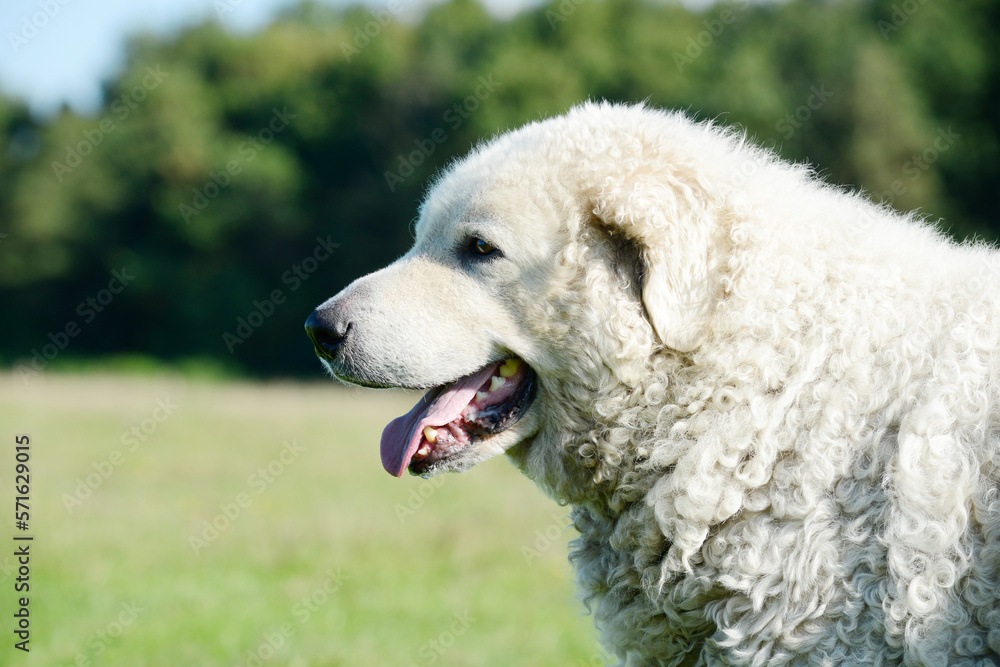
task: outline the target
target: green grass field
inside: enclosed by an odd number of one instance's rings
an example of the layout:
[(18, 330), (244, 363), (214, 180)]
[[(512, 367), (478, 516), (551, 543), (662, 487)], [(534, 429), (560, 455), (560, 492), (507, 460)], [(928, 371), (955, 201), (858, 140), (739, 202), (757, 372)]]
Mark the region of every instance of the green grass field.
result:
[[(0, 375), (0, 421), (3, 437), (0, 538), (0, 607), (3, 618), (1, 665), (159, 665), (175, 667), (193, 665), (502, 666), (601, 665), (595, 631), (576, 598), (566, 557), (566, 513), (500, 458), (466, 473), (427, 481), (416, 478), (393, 479), (380, 468), (377, 442), (384, 423), (411, 407), (413, 395), (345, 390), (329, 384), (257, 384), (51, 373), (26, 385), (14, 375)], [(13, 496), (14, 436), (27, 433), (31, 439), (30, 654), (14, 649), (15, 576)]]

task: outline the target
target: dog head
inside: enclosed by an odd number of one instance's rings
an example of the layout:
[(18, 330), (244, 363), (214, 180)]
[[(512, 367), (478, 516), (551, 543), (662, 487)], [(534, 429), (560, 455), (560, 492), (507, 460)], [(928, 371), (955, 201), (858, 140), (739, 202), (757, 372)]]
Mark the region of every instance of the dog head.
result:
[[(382, 464), (393, 475), (464, 469), (524, 442), (530, 445), (554, 413), (565, 414), (569, 404), (583, 405), (607, 383), (635, 384), (653, 351), (666, 348), (681, 354), (694, 351), (709, 331), (717, 285), (713, 275), (711, 204), (703, 196), (696, 173), (670, 142), (678, 127), (696, 127), (684, 118), (642, 108), (589, 103), (561, 117), (533, 124), (497, 138), (454, 165), (435, 182), (420, 210), (413, 248), (390, 266), (361, 278), (318, 307), (305, 324), (321, 362), (337, 380), (366, 387), (398, 387), (429, 390), (410, 413), (387, 425), (381, 442)], [(556, 421), (595, 419), (576, 413)]]

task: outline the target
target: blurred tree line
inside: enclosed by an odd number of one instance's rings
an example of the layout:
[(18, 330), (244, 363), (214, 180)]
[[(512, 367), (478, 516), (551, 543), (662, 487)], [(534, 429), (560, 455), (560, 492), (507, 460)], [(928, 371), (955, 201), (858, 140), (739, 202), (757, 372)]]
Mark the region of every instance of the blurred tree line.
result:
[(831, 181), (863, 189), (903, 210), (919, 209), (957, 237), (1000, 238), (994, 193), (998, 177), (1000, 126), (1000, 4), (990, 0), (900, 0), (723, 4), (701, 10), (638, 0), (558, 0), (502, 22), (471, 0), (450, 0), (413, 20), (402, 17), (400, 0), (377, 7), (337, 10), (314, 3), (301, 4), (258, 33), (237, 36), (213, 21), (168, 38), (133, 37), (125, 70), (106, 86), (104, 108), (90, 118), (67, 111), (42, 124), (20, 102), (0, 98), (0, 307), (4, 311), (0, 355), (5, 365), (44, 369), (51, 360), (137, 352), (170, 362), (193, 358), (257, 375), (316, 374), (316, 364), (300, 326), (311, 309), (353, 279), (401, 255), (411, 242), (411, 222), (427, 181), (440, 167), (481, 139), (588, 99), (643, 101), (746, 127), (751, 136), (790, 159), (812, 162)]

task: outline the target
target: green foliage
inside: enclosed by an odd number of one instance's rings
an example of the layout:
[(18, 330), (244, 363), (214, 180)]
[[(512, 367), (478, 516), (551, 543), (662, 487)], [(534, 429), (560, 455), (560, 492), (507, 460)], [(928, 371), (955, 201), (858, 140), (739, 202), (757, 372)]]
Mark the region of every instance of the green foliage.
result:
[[(48, 125), (39, 124), (18, 103), (0, 99), (0, 242), (0, 300), (15, 326), (0, 343), (4, 359), (30, 358), (71, 320), (83, 330), (69, 342), (71, 357), (135, 352), (164, 359), (211, 358), (256, 374), (299, 374), (316, 369), (300, 325), (312, 308), (356, 277), (397, 257), (410, 244), (410, 223), (427, 182), (440, 167), (484, 137), (589, 99), (642, 101), (745, 127), (750, 135), (790, 159), (811, 162), (831, 181), (863, 189), (903, 210), (918, 209), (956, 235), (997, 240), (1000, 229), (992, 194), (1000, 162), (1000, 55), (997, 44), (999, 3), (977, 0), (953, 6), (913, 0), (720, 4), (700, 11), (638, 0), (559, 0), (501, 22), (472, 0), (454, 0), (432, 8), (415, 24), (394, 13), (402, 5), (336, 10), (307, 2), (292, 9), (258, 34), (234, 36), (211, 22), (166, 39), (138, 35), (130, 44), (127, 68), (106, 89), (105, 107), (92, 118), (65, 112)], [(82, 321), (76, 307), (107, 285), (111, 271), (125, 266), (138, 277), (91, 321)], [(340, 245), (327, 260), (318, 260), (318, 237)]]

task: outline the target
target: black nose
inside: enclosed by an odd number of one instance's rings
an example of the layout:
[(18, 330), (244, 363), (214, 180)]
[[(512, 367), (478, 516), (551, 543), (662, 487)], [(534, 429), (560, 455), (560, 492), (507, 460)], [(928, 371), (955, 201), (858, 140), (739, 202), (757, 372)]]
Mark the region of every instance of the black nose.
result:
[(316, 309), (307, 319), (305, 323), (306, 334), (313, 343), (316, 354), (322, 359), (332, 361), (336, 354), (338, 349), (343, 343), (349, 334), (351, 325), (345, 318), (339, 317), (335, 309)]

